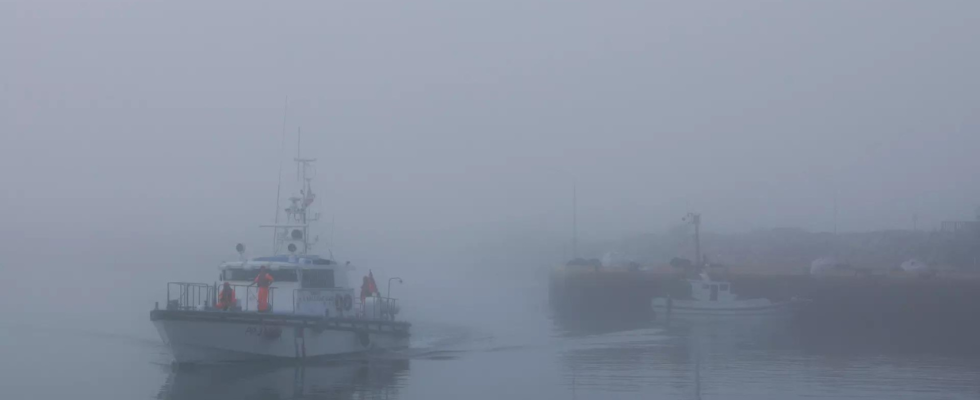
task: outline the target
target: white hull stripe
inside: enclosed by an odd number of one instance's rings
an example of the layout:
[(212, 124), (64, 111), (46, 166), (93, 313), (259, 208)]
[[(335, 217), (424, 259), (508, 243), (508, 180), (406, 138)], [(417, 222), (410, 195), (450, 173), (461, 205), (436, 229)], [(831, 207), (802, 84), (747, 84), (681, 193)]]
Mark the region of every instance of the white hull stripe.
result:
[(239, 313), (212, 311), (188, 311), (154, 310), (151, 313), (151, 321), (164, 320), (209, 322), (232, 324), (258, 325), (288, 327), (300, 327), (359, 332), (381, 333), (408, 336), (411, 324), (406, 322), (371, 320), (348, 318), (330, 318), (302, 316), (248, 313)]

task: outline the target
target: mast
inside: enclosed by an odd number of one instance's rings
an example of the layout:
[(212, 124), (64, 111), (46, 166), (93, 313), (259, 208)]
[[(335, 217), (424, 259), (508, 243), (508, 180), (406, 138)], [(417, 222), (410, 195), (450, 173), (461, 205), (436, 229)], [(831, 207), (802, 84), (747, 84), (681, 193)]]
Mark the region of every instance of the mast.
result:
[(833, 210), (834, 213), (833, 218), (833, 222), (834, 234), (835, 238), (836, 238), (838, 231), (837, 218), (838, 220), (838, 193), (836, 188), (835, 187)]
[(836, 185), (834, 189), (833, 220), (833, 226), (834, 232), (832, 241), (832, 245), (834, 254), (834, 263), (840, 263), (839, 245), (838, 230), (838, 190)]
[(299, 184), (299, 194), (288, 198), (289, 206), (284, 209), (286, 218), (282, 224), (277, 222), (272, 225), (262, 225), (261, 227), (274, 229), (275, 235), (273, 254), (279, 256), (285, 249), (289, 254), (300, 255), (308, 255), (317, 239), (310, 240), (309, 233), (310, 233), (309, 224), (319, 219), (319, 213), (311, 214), (310, 206), (316, 198), (311, 188), (311, 182), (315, 174), (315, 169), (312, 164), (316, 162), (316, 158), (301, 158), (301, 130), (298, 130), (297, 139), (297, 154), (293, 161), (297, 164), (297, 180)]
[[(288, 95), (285, 100), (281, 139), (281, 144), (280, 151), (278, 155), (280, 158), (278, 177), (276, 200), (276, 211), (274, 223), (278, 225), (279, 221), (280, 198), (281, 194), (282, 172), (283, 163), (282, 159), (285, 146), (286, 132), (286, 126), (288, 110)], [(273, 248), (276, 248), (277, 238), (277, 234), (274, 230), (273, 235)]]

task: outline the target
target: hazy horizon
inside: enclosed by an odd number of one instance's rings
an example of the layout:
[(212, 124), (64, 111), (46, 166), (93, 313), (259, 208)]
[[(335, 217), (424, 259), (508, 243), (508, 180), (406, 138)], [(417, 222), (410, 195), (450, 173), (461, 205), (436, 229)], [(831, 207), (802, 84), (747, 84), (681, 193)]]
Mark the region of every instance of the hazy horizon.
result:
[[(283, 3), (245, 1), (198, 4), (101, 1), (84, 3), (9, 0), (0, 5), (0, 174), (4, 182), (2, 240), (3, 259), (76, 246), (105, 251), (150, 240), (195, 254), (214, 247), (244, 242), (257, 251), (268, 247), (267, 233), (256, 226), (272, 221), (279, 164), (285, 158), (283, 197), (291, 191), (296, 130), (302, 126), (304, 154), (320, 160), (315, 181), (321, 241), (330, 236), (331, 217), (339, 257), (380, 262), (479, 246), (490, 238), (526, 237), (566, 243), (571, 231), (572, 186), (577, 186), (580, 240), (601, 240), (670, 229), (688, 211), (702, 212), (706, 230), (730, 233), (777, 226), (832, 231), (835, 192), (840, 231), (909, 228), (914, 214), (923, 230), (949, 219), (972, 219), (980, 198), (977, 168), (980, 57), (973, 50), (980, 5), (974, 2), (716, 2), (689, 4), (626, 2), (612, 4), (535, 2)], [(286, 149), (281, 151), (283, 105), (288, 96)]]
[[(541, 399), (704, 398), (976, 398), (979, 363), (976, 274), (980, 261), (974, 236), (926, 234), (944, 221), (980, 218), (980, 0), (666, 1), (306, 1), (0, 0), (0, 269), (10, 283), (0, 293), (0, 303), (8, 305), (0, 325), (0, 397), (50, 399), (129, 398), (184, 399), (244, 398)], [(320, 237), (311, 252), (351, 264), (351, 273), (276, 271), (271, 312), (258, 314), (260, 290), (236, 292), (242, 311), (205, 289), (252, 277), (219, 273), (222, 261), (238, 260), (235, 244), (246, 244), (248, 257), (268, 255), (274, 246), (269, 225), (297, 189), (294, 162), (300, 130), (303, 157), (317, 158), (311, 235)], [(711, 264), (711, 282), (696, 282), (668, 264), (674, 256)], [(360, 300), (361, 279), (371, 273), (384, 299)], [(701, 213), (703, 240), (696, 246), (682, 216)], [(559, 268), (575, 256), (605, 259), (605, 266)], [(922, 232), (835, 236), (827, 233), (907, 229)], [(709, 322), (705, 330), (684, 322), (684, 315)], [(221, 364), (180, 369), (187, 360)], [(577, 248), (572, 252), (574, 190)]]

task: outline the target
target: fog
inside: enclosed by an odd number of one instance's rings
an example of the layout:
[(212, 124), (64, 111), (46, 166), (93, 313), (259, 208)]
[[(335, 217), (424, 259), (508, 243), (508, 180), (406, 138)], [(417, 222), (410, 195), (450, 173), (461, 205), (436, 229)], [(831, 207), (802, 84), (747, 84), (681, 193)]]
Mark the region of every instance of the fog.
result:
[[(909, 227), (915, 214), (921, 227), (934, 228), (941, 220), (970, 218), (980, 201), (978, 93), (980, 4), (974, 1), (674, 2), (497, 1), (477, 2), (214, 1), (210, 2), (64, 1), (3, 0), (0, 11), (0, 267), (18, 283), (4, 301), (36, 294), (37, 283), (56, 293), (88, 293), (92, 305), (117, 305), (142, 316), (167, 280), (211, 279), (218, 261), (235, 258), (234, 243), (243, 242), (255, 256), (270, 250), (271, 233), (257, 228), (273, 221), (280, 162), (284, 159), (283, 196), (292, 192), (296, 135), (301, 128), (304, 156), (319, 158), (313, 189), (318, 195), (320, 249), (366, 268), (434, 279), (501, 265), (518, 272), (561, 262), (570, 255), (573, 186), (577, 192), (578, 236), (584, 243), (670, 229), (689, 210), (705, 214), (704, 229), (727, 233), (782, 226), (829, 232), (836, 223), (844, 232)], [(57, 303), (34, 306), (55, 313)]]

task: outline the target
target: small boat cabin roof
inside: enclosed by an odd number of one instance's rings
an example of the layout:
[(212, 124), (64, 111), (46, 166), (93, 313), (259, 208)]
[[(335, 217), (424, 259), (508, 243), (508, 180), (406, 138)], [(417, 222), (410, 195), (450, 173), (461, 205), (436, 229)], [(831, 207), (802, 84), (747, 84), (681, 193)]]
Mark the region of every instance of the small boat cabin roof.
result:
[(702, 280), (690, 279), (688, 281), (691, 287), (691, 295), (695, 300), (716, 301), (732, 301), (736, 300), (736, 296), (731, 291), (731, 284), (727, 281), (713, 280), (702, 274)]
[(256, 270), (264, 266), (271, 270), (294, 269), (322, 269), (349, 270), (353, 268), (348, 263), (341, 267), (336, 261), (315, 255), (304, 255), (300, 256), (292, 255), (279, 255), (275, 256), (258, 257), (242, 261), (230, 261), (222, 263), (219, 268), (223, 270), (230, 269), (235, 269)]

